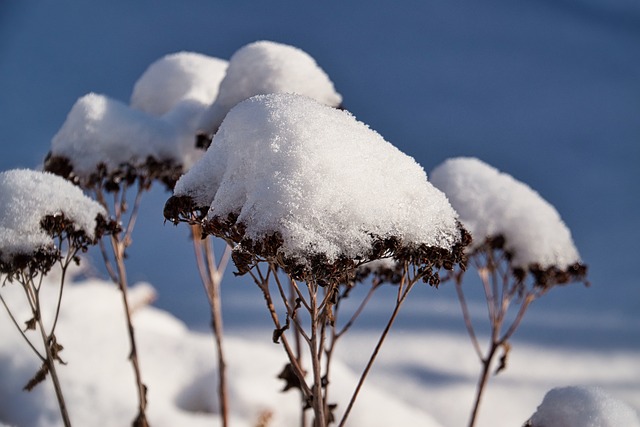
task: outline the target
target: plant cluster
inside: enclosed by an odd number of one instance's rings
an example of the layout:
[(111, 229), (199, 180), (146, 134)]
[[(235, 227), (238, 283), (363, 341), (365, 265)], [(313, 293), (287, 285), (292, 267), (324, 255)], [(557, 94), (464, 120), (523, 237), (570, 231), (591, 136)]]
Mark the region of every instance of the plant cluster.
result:
[[(344, 426), (359, 393), (400, 310), (414, 286), (421, 283), (436, 287), (450, 279), (455, 283), (467, 329), (482, 365), (476, 398), (469, 425), (474, 426), (482, 395), (496, 357), (500, 354), (496, 373), (506, 368), (510, 340), (531, 303), (556, 285), (586, 280), (586, 271), (558, 214), (520, 184), (476, 160), (451, 161), (435, 171), (430, 183), (421, 167), (345, 111), (335, 109), (343, 100), (316, 62), (300, 49), (269, 42), (257, 42), (240, 49), (227, 64), (191, 55), (188, 62), (169, 55), (142, 76), (149, 84), (136, 85), (133, 104), (143, 112), (93, 94), (77, 101), (104, 115), (86, 115), (86, 108), (73, 109), (44, 162), (44, 168), (86, 191), (102, 208), (91, 231), (79, 227), (64, 211), (43, 215), (38, 226), (57, 242), (7, 257), (0, 245), (0, 272), (4, 274), (3, 283), (15, 281), (22, 285), (33, 314), (24, 332), (2, 298), (12, 320), (42, 362), (42, 367), (26, 387), (30, 390), (50, 374), (55, 386), (65, 426), (71, 424), (55, 369), (62, 350), (55, 333), (66, 269), (91, 245), (99, 245), (107, 273), (121, 291), (138, 397), (138, 412), (132, 424), (136, 427), (147, 427), (147, 398), (127, 296), (126, 251), (130, 246), (142, 196), (157, 180), (174, 193), (164, 205), (164, 217), (173, 224), (184, 223), (189, 226), (197, 265), (210, 309), (217, 354), (221, 424), (226, 427), (229, 416), (222, 320), (221, 281), (229, 260), (233, 261), (237, 274), (250, 277), (259, 290), (273, 325), (272, 342), (281, 345), (288, 359), (279, 376), (285, 383), (283, 391), (297, 390), (300, 395), (300, 427)], [(334, 402), (331, 392), (332, 359), (337, 345), (364, 311), (374, 292), (386, 282), (398, 288), (391, 314), (348, 402)], [(486, 296), (491, 331), (488, 349), (484, 353), (469, 313), (462, 284), (468, 266), (472, 266), (481, 279)], [(38, 299), (43, 276), (57, 263), (63, 270), (54, 324), (45, 330)], [(144, 100), (157, 98), (157, 86), (178, 76), (186, 80), (180, 93), (173, 93), (158, 119)], [(117, 152), (124, 141), (110, 139), (108, 135), (116, 116), (128, 120), (131, 161), (112, 158), (93, 161)], [(178, 63), (224, 67), (212, 90), (196, 72), (179, 68)], [(342, 174), (330, 179), (347, 181), (338, 201), (332, 185), (318, 186), (308, 167)], [(533, 205), (552, 220), (551, 227), (520, 214), (521, 223), (508, 223), (512, 208), (526, 212)], [(378, 204), (390, 204), (382, 210), (357, 194), (368, 180), (381, 183)], [(369, 290), (343, 321), (343, 303), (355, 287), (370, 282)], [(168, 149), (166, 140), (154, 147), (146, 135), (169, 129), (180, 149)], [(514, 191), (506, 206), (495, 203), (496, 181), (505, 181)], [(309, 77), (307, 96), (284, 94), (301, 88), (288, 86), (296, 75)], [(40, 329), (44, 354), (32, 344), (25, 331)], [(547, 232), (558, 235), (551, 250), (538, 243)], [(360, 174), (329, 167), (345, 158)], [(214, 237), (227, 243), (219, 262), (213, 250)], [(274, 214), (273, 206), (285, 206), (283, 215), (294, 217), (294, 226)], [(519, 306), (512, 324), (507, 323), (510, 306)], [(326, 225), (337, 221), (338, 238)], [(192, 161), (199, 148), (208, 148), (207, 153)], [(268, 425), (272, 413), (265, 413), (260, 425)], [(301, 230), (308, 243), (297, 247)], [(534, 200), (524, 208), (518, 206), (523, 199)], [(523, 238), (518, 227), (533, 231)], [(558, 259), (548, 258), (547, 253), (562, 253)], [(184, 135), (190, 135), (190, 146), (184, 147)], [(90, 146), (97, 134), (106, 136)], [(315, 203), (308, 211), (299, 205)], [(264, 178), (272, 179), (265, 191)]]

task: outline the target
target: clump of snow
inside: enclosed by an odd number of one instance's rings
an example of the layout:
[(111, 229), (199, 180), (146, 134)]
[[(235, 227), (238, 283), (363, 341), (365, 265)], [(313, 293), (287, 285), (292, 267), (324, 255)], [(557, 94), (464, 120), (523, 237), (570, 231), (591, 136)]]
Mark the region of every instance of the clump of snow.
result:
[(326, 106), (308, 97), (291, 94), (268, 94), (254, 97), (239, 104), (228, 114), (204, 157), (176, 183), (174, 196), (190, 196), (198, 207), (209, 207), (208, 219), (227, 218), (229, 214), (238, 215), (237, 222), (246, 225), (245, 236), (257, 241), (276, 232), (283, 238), (282, 252), (285, 256), (303, 260), (310, 255), (324, 254), (330, 261), (342, 256), (352, 259), (369, 255), (374, 239), (398, 238), (405, 246), (422, 245), (449, 250), (462, 239), (456, 214), (444, 195), (430, 184), (422, 167), (349, 113)]
[(238, 103), (255, 95), (274, 93), (296, 93), (310, 97), (324, 104), (335, 107), (340, 106), (343, 97), (335, 90), (333, 83), (312, 57), (301, 49), (288, 45), (267, 41), (257, 41), (241, 48), (231, 57), (226, 74), (220, 85), (218, 97), (207, 112), (203, 115), (200, 128), (203, 132), (210, 134), (215, 133), (229, 110)]
[(474, 240), (471, 249), (476, 248), (484, 243), (487, 238), (504, 237), (506, 251), (512, 254), (512, 266), (526, 269), (533, 264), (545, 269), (553, 266), (563, 269), (580, 262), (580, 257), (568, 229), (553, 206), (527, 185), (475, 158), (455, 158), (447, 160), (431, 172), (430, 181), (445, 193), (458, 213), (463, 224), (471, 233)]
[(151, 64), (136, 82), (131, 97), (130, 105), (134, 108), (155, 116), (161, 116), (175, 108), (179, 103), (188, 100), (201, 104), (203, 109), (209, 106), (217, 96), (219, 84), (225, 75), (228, 62), (224, 60), (193, 52), (179, 52), (166, 55)]
[(554, 388), (548, 392), (527, 425), (535, 427), (640, 427), (640, 422), (637, 412), (625, 403), (613, 397), (600, 388), (592, 387), (587, 387), (569, 386), (571, 387)]
[(40, 223), (45, 216), (62, 214), (74, 223), (76, 230), (83, 230), (89, 239), (94, 239), (97, 215), (107, 216), (103, 207), (83, 194), (79, 188), (64, 179), (50, 173), (30, 170), (18, 169), (0, 173), (0, 262), (9, 263), (16, 255), (30, 255), (42, 249), (52, 248), (54, 244), (53, 239), (42, 228)]
[[(74, 425), (113, 427), (130, 425), (137, 412), (134, 379), (128, 356), (130, 350), (122, 308), (120, 291), (110, 283), (96, 280), (65, 285), (65, 298), (56, 330), (56, 338), (65, 347), (59, 356), (68, 363), (57, 367), (71, 420)], [(181, 426), (198, 427), (221, 425), (217, 404), (217, 380), (213, 342), (210, 335), (189, 331), (184, 324), (170, 314), (150, 306), (140, 306), (133, 313), (141, 369), (148, 391), (147, 415), (151, 425), (158, 427)], [(230, 425), (241, 427), (254, 427), (261, 411), (273, 411), (272, 426), (298, 425), (301, 396), (295, 391), (280, 393), (283, 384), (276, 376), (287, 360), (279, 347), (266, 338), (241, 339), (227, 335), (224, 344), (228, 355), (227, 376), (230, 398)], [(62, 425), (53, 389), (47, 381), (29, 393), (23, 392), (22, 387), (40, 367), (41, 362), (30, 350), (10, 321), (5, 321), (0, 314), (0, 424), (36, 427), (56, 427)], [(423, 409), (408, 404), (382, 389), (368, 384), (365, 392), (361, 394), (348, 425), (380, 427), (394, 424), (442, 427)], [(331, 384), (333, 400), (338, 403), (337, 416), (343, 413), (358, 376), (341, 361), (335, 360), (336, 375)], [(11, 306), (15, 306), (14, 314), (19, 320), (31, 318), (32, 314), (22, 301), (22, 289), (16, 286), (2, 287), (3, 299)], [(43, 315), (48, 318), (54, 313), (57, 299), (56, 287), (45, 283), (41, 292)], [(149, 284), (138, 292), (138, 284), (132, 287), (132, 297), (149, 293)]]
[(125, 165), (141, 167), (150, 157), (159, 162), (166, 161), (176, 163), (186, 169), (201, 155), (201, 151), (195, 148), (193, 126), (187, 124), (198, 111), (198, 105), (191, 102), (184, 102), (168, 113), (165, 118), (156, 118), (103, 95), (91, 93), (80, 98), (74, 105), (61, 128), (53, 138), (51, 145), (51, 156), (65, 158), (70, 161), (75, 175), (84, 180), (88, 179), (103, 165), (108, 173), (113, 173)]

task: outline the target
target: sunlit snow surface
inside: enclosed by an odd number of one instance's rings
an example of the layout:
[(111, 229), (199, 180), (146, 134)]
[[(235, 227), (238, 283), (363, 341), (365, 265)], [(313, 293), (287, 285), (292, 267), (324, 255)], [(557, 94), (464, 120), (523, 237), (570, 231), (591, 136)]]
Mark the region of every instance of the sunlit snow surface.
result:
[(530, 427), (640, 427), (640, 420), (637, 412), (625, 403), (613, 397), (601, 389), (593, 387), (572, 387), (555, 388), (549, 391), (533, 416), (530, 421)]
[(53, 239), (45, 233), (40, 224), (44, 216), (62, 214), (75, 224), (77, 230), (83, 230), (89, 238), (93, 238), (96, 227), (96, 218), (99, 214), (106, 217), (106, 212), (98, 203), (84, 195), (80, 189), (64, 179), (49, 173), (29, 170), (11, 170), (0, 173), (0, 255), (3, 262), (9, 262), (15, 255), (30, 255), (40, 249), (53, 247), (54, 243)]
[(274, 93), (295, 93), (311, 97), (324, 104), (335, 107), (341, 104), (342, 98), (325, 72), (309, 54), (294, 46), (268, 41), (257, 41), (241, 48), (231, 57), (226, 74), (220, 85), (219, 93), (217, 98), (209, 110), (203, 115), (200, 127), (204, 132), (213, 133), (217, 130), (229, 110), (238, 103), (255, 95)]
[(501, 236), (505, 238), (505, 250), (513, 255), (512, 266), (526, 268), (536, 264), (543, 268), (555, 266), (562, 269), (581, 261), (571, 237), (570, 232), (553, 206), (527, 185), (475, 158), (454, 158), (446, 161), (434, 169), (430, 175), (430, 181), (445, 193), (460, 216), (462, 222), (472, 234), (475, 246), (483, 244), (487, 238)]
[[(456, 336), (423, 329), (391, 335), (355, 406), (348, 425), (378, 427), (401, 426), (448, 427), (466, 424), (479, 364), (467, 341)], [(64, 349), (59, 355), (67, 364), (58, 368), (72, 421), (75, 425), (118, 427), (130, 424), (136, 413), (135, 381), (128, 357), (129, 347), (119, 290), (113, 284), (95, 279), (67, 284), (56, 334)], [(211, 334), (192, 331), (170, 314), (146, 305), (155, 294), (150, 284), (138, 283), (129, 292), (143, 379), (148, 388), (148, 418), (155, 427), (194, 426), (219, 426), (216, 392), (215, 350)], [(480, 419), (487, 425), (495, 425), (489, 420), (500, 420), (506, 425), (520, 426), (533, 413), (547, 390), (557, 386), (558, 377), (580, 384), (603, 383), (619, 399), (640, 403), (639, 387), (640, 369), (634, 352), (581, 351), (579, 356), (573, 351), (518, 344), (511, 355), (508, 374), (496, 377), (487, 391)], [(231, 426), (253, 427), (262, 411), (273, 412), (272, 426), (297, 425), (300, 400), (296, 390), (281, 394), (284, 383), (276, 378), (286, 361), (283, 350), (271, 341), (270, 333), (261, 334), (254, 330), (230, 334), (225, 338), (229, 376)], [(40, 362), (23, 341), (4, 311), (0, 311), (0, 422), (19, 427), (61, 427), (54, 391), (48, 380), (29, 393), (21, 389), (38, 369)], [(374, 344), (374, 334), (357, 333), (339, 344), (333, 367), (330, 400), (338, 403), (337, 415), (341, 413)], [(20, 322), (32, 315), (23, 303), (22, 290), (13, 283), (0, 290)], [(45, 281), (42, 295), (44, 323), (52, 319), (57, 294), (56, 275)], [(606, 374), (600, 368), (609, 364)]]
[(330, 261), (342, 255), (349, 258), (364, 257), (370, 252), (374, 239), (396, 237), (405, 245), (423, 245), (450, 250), (461, 238), (457, 223), (457, 215), (443, 194), (429, 183), (421, 166), (349, 113), (329, 107), (307, 97), (291, 94), (271, 94), (256, 96), (237, 105), (227, 116), (203, 159), (178, 181), (174, 192), (176, 196), (190, 196), (198, 207), (210, 207), (208, 218), (226, 218), (230, 214), (239, 215), (236, 222), (246, 224), (246, 233), (249, 238), (259, 240), (277, 231), (284, 239), (283, 248), (284, 255), (302, 259), (311, 254), (325, 254)]
[(228, 61), (193, 52), (177, 52), (163, 57), (153, 62), (135, 83), (130, 103), (132, 107), (156, 116), (160, 116), (174, 109), (182, 101), (194, 101), (202, 104), (203, 109), (209, 106), (215, 99), (218, 93), (218, 87), (226, 72)]
[[(81, 426), (119, 427), (130, 425), (137, 411), (133, 374), (128, 360), (129, 348), (120, 293), (112, 284), (95, 280), (67, 286), (56, 335), (65, 350), (59, 355), (67, 364), (58, 368), (72, 423)], [(218, 425), (214, 347), (212, 336), (189, 331), (184, 324), (169, 314), (145, 305), (154, 292), (148, 284), (139, 284), (129, 290), (143, 379), (148, 388), (148, 417), (152, 426), (161, 427)], [(281, 394), (284, 383), (276, 378), (286, 361), (285, 353), (267, 337), (263, 340), (249, 340), (230, 337), (225, 340), (228, 357), (231, 426), (254, 427), (261, 411), (273, 412), (272, 426), (297, 425), (300, 398), (296, 390)], [(23, 427), (48, 427), (61, 425), (54, 393), (49, 382), (42, 383), (31, 393), (22, 392), (22, 386), (36, 373), (40, 362), (5, 317), (6, 313), (0, 311), (0, 421)], [(371, 386), (362, 398), (362, 405), (354, 410), (350, 426), (388, 427), (398, 420), (404, 425), (418, 425), (428, 427), (443, 427), (422, 408), (411, 406), (384, 390)], [(333, 399), (342, 402), (347, 400), (356, 380), (354, 372), (339, 361), (334, 364)], [(21, 301), (21, 289), (14, 284), (1, 290), (18, 319), (28, 318), (29, 312)], [(57, 296), (55, 284), (46, 282), (48, 292), (43, 292), (44, 317), (48, 319)]]

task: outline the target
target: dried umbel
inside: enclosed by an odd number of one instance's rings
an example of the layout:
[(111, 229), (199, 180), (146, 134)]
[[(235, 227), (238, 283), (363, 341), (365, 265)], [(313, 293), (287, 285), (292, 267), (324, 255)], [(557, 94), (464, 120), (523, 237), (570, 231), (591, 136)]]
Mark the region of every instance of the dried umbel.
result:
[(438, 285), (440, 280), (438, 270), (442, 268), (452, 270), (456, 264), (466, 269), (466, 256), (464, 251), (471, 241), (471, 235), (459, 224), (459, 240), (449, 249), (424, 245), (406, 245), (397, 237), (384, 238), (372, 235), (372, 244), (368, 251), (356, 257), (339, 256), (332, 259), (325, 254), (311, 251), (304, 257), (298, 256), (287, 256), (283, 247), (284, 241), (278, 230), (257, 239), (248, 237), (246, 224), (238, 221), (238, 215), (230, 214), (224, 218), (217, 216), (210, 218), (206, 217), (208, 208), (199, 206), (188, 196), (173, 196), (166, 202), (164, 210), (165, 218), (175, 224), (179, 222), (195, 223), (201, 225), (204, 235), (213, 235), (223, 239), (234, 248), (232, 256), (239, 274), (246, 274), (252, 266), (262, 261), (272, 262), (297, 281), (312, 281), (322, 285), (326, 283), (345, 283), (355, 280), (357, 275), (363, 276), (363, 269), (358, 274), (358, 268), (373, 261), (383, 259), (392, 259), (395, 263), (392, 272), (390, 268), (375, 273), (397, 283), (402, 265), (412, 265), (423, 282), (433, 285)]
[(145, 161), (138, 164), (124, 163), (115, 168), (108, 169), (104, 163), (100, 163), (96, 166), (95, 171), (89, 174), (83, 174), (75, 172), (72, 160), (66, 157), (54, 155), (50, 152), (44, 161), (44, 169), (68, 180), (85, 189), (102, 188), (109, 192), (116, 192), (123, 184), (130, 187), (137, 182), (144, 190), (148, 190), (154, 181), (158, 181), (164, 184), (167, 189), (171, 190), (183, 172), (183, 166), (171, 159), (159, 160), (151, 156), (147, 157)]
[[(63, 212), (53, 215), (45, 215), (40, 222), (40, 226), (57, 244), (42, 246), (28, 253), (13, 253), (9, 256), (3, 255), (0, 247), (0, 272), (6, 274), (9, 280), (21, 272), (32, 272), (29, 274), (47, 274), (56, 263), (63, 258), (62, 246), (65, 245), (67, 250), (72, 250), (76, 252), (86, 252), (89, 246), (95, 245), (101, 237), (117, 230), (117, 223), (107, 220), (101, 215), (96, 216), (96, 226), (93, 237), (89, 237), (84, 229), (78, 228), (74, 222), (66, 217)], [(76, 262), (80, 261), (75, 257)]]
[(537, 263), (533, 263), (525, 267), (512, 264), (513, 255), (505, 246), (505, 238), (502, 234), (497, 236), (486, 238), (483, 244), (476, 246), (469, 254), (470, 258), (480, 257), (491, 252), (493, 253), (492, 259), (503, 259), (508, 265), (516, 286), (524, 286), (528, 276), (532, 277), (532, 286), (545, 290), (557, 285), (579, 282), (588, 283), (586, 278), (588, 269), (586, 265), (580, 262), (575, 262), (566, 266), (550, 265), (544, 267)]

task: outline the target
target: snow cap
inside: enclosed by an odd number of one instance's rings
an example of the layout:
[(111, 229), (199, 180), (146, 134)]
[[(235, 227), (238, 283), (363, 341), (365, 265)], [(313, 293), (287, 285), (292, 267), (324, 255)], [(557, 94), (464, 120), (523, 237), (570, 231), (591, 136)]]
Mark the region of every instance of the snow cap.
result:
[(611, 396), (601, 389), (594, 387), (582, 387), (572, 386), (552, 389), (545, 396), (542, 403), (526, 425), (532, 427), (640, 427), (640, 420), (636, 411), (625, 403)]
[(218, 87), (226, 72), (228, 61), (193, 52), (178, 52), (166, 55), (152, 63), (135, 83), (130, 103), (131, 107), (155, 116), (161, 116), (172, 110), (181, 102), (190, 101), (200, 104), (203, 111), (213, 102), (218, 93)]
[(81, 230), (90, 240), (94, 239), (97, 225), (96, 218), (100, 215), (106, 218), (107, 214), (102, 206), (84, 195), (81, 189), (64, 179), (50, 173), (20, 169), (0, 172), (0, 264), (11, 264), (16, 256), (31, 256), (42, 250), (47, 251), (54, 248), (54, 240), (42, 229), (41, 222), (46, 216), (56, 216), (62, 214), (74, 224), (76, 230)]
[(226, 74), (220, 85), (218, 96), (212, 105), (203, 115), (200, 125), (200, 130), (208, 134), (215, 133), (229, 110), (238, 103), (255, 95), (273, 93), (295, 93), (308, 96), (324, 104), (334, 107), (340, 106), (343, 97), (335, 90), (333, 83), (312, 57), (301, 49), (289, 45), (266, 41), (257, 41), (243, 47), (232, 55)]
[(434, 169), (430, 176), (431, 182), (445, 193), (460, 216), (460, 220), (473, 236), (473, 242), (470, 249), (476, 249), (491, 238), (504, 237), (504, 249), (512, 255), (511, 265), (526, 270), (535, 265), (543, 269), (554, 267), (564, 270), (580, 262), (580, 257), (575, 247), (569, 230), (561, 219), (555, 208), (541, 197), (538, 193), (525, 184), (477, 159), (461, 157), (447, 160), (442, 164)]
[(176, 203), (180, 201), (187, 210), (203, 207), (212, 230), (237, 225), (245, 246), (275, 235), (282, 239), (277, 255), (303, 262), (315, 256), (321, 256), (332, 262), (339, 258), (360, 259), (373, 259), (373, 248), (378, 241), (393, 240), (405, 247), (437, 248), (449, 253), (462, 239), (456, 213), (443, 194), (429, 183), (422, 167), (348, 112), (331, 108), (305, 96), (290, 94), (270, 94), (253, 97), (239, 104), (228, 113), (205, 156), (179, 180), (164, 212), (168, 219), (177, 220)]
[[(70, 165), (73, 174), (82, 183), (88, 182), (98, 171), (99, 167), (104, 167), (108, 175), (120, 173), (124, 166), (139, 168), (147, 167), (150, 159), (157, 163), (166, 163), (166, 167), (159, 168), (162, 174), (177, 169), (187, 169), (203, 153), (195, 148), (194, 139), (193, 124), (189, 125), (190, 119), (195, 112), (193, 103), (183, 102), (180, 107), (169, 112), (165, 118), (156, 118), (103, 95), (91, 93), (80, 98), (71, 109), (64, 123), (52, 140), (50, 158), (57, 159), (66, 159)], [(46, 169), (58, 173), (54, 164), (50, 161), (45, 164)]]

